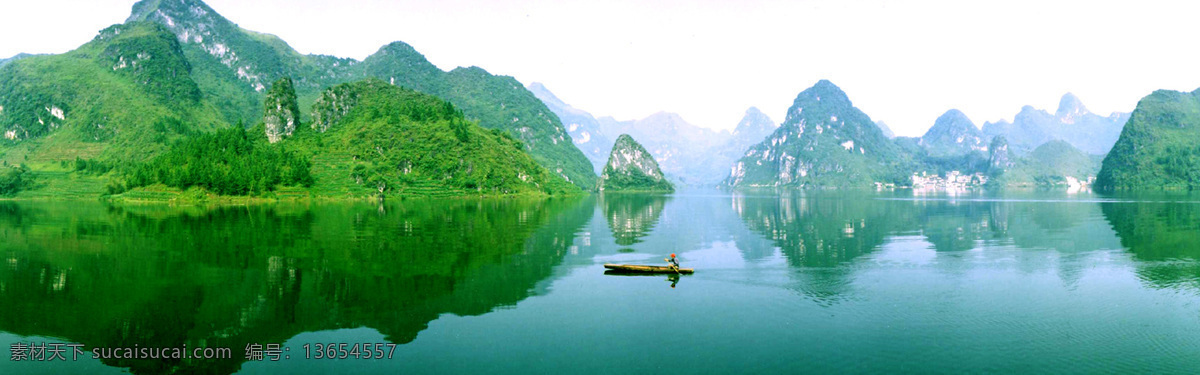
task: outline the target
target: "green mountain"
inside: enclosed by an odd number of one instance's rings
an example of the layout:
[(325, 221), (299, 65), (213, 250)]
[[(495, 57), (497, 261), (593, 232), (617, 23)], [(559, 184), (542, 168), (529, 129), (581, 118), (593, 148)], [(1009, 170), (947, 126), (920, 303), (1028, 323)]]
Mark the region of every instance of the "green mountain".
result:
[(336, 86), (325, 91), (316, 101), (313, 108), (311, 131), (299, 131), (281, 144), (313, 154), (315, 161), (313, 170), (317, 177), (316, 191), (355, 194), (361, 186), (383, 194), (403, 194), (432, 189), (467, 194), (555, 194), (580, 191), (577, 187), (565, 181), (543, 167), (522, 150), (522, 142), (497, 129), (484, 129), (468, 118), (451, 103), (430, 95), (393, 85), (378, 79), (367, 80)]
[(263, 95), (272, 81), (285, 77), (294, 77), (298, 93), (313, 95), (322, 88), (340, 82), (336, 79), (318, 79), (309, 75), (306, 66), (317, 64), (318, 57), (301, 55), (278, 37), (245, 30), (218, 14), (200, 0), (143, 0), (135, 4), (127, 23), (140, 21), (156, 23), (168, 29), (178, 39), (187, 58), (192, 65), (205, 98), (219, 107), (228, 123), (254, 123), (261, 115)]
[[(409, 195), (554, 194), (579, 192), (579, 188), (552, 174), (522, 151), (520, 142), (501, 131), (481, 128), (450, 103), (437, 97), (392, 85), (375, 78), (331, 87), (314, 102), (312, 118), (317, 119), (306, 127), (293, 122), (293, 131), (271, 140), (267, 122), (247, 130), (236, 128), (190, 137), (176, 144), (167, 152), (138, 167), (129, 179), (127, 186), (133, 188), (160, 184), (184, 190), (194, 186), (222, 195), (258, 195), (283, 188), (306, 188), (307, 194), (325, 197), (356, 197)], [(268, 122), (283, 104), (296, 97), (285, 78), (273, 84), (268, 102)], [(134, 190), (133, 197), (146, 191)]]
[(1104, 159), (1095, 186), (1101, 190), (1191, 189), (1200, 188), (1200, 89), (1189, 93), (1159, 90), (1140, 100), (1115, 145)]
[(934, 124), (920, 139), (919, 144), (927, 149), (929, 155), (933, 157), (962, 155), (977, 151), (986, 151), (987, 147), (983, 134), (965, 114), (956, 109), (951, 109), (939, 117)]
[(482, 127), (503, 130), (524, 143), (525, 148), (539, 163), (577, 185), (586, 188), (594, 187), (596, 176), (588, 159), (574, 144), (557, 116), (519, 82), (512, 77), (492, 75), (480, 67), (457, 68), (449, 72), (441, 71), (410, 46), (401, 42), (394, 42), (382, 48), (362, 62), (366, 76), (378, 78), (393, 84), (442, 97), (462, 109), (468, 118), (478, 120)]
[(817, 187), (867, 187), (876, 182), (906, 181), (911, 173), (911, 156), (886, 137), (878, 126), (865, 113), (854, 107), (845, 93), (831, 82), (823, 80), (796, 96), (783, 124), (762, 142), (754, 146), (734, 165), (731, 176), (724, 183), (733, 187), (775, 186)]
[(968, 117), (959, 110), (951, 109), (941, 115), (924, 135), (918, 138), (906, 137), (897, 137), (892, 139), (895, 144), (918, 161), (917, 171), (941, 175), (954, 171), (966, 174), (987, 171), (988, 149), (985, 137)]
[(610, 154), (609, 160), (600, 177), (597, 189), (604, 192), (625, 191), (658, 192), (674, 192), (674, 187), (665, 177), (654, 157), (629, 135), (621, 134), (617, 139)]
[[(513, 78), (492, 75), (479, 68), (461, 68), (443, 73), (404, 43), (393, 43), (363, 62), (318, 55), (301, 55), (277, 37), (241, 29), (198, 0), (146, 0), (136, 3), (127, 22), (104, 30), (94, 41), (64, 55), (22, 56), (7, 60), (0, 72), (0, 162), (31, 165), (34, 175), (55, 177), (42, 182), (67, 186), (85, 196), (103, 192), (103, 183), (76, 181), (69, 164), (78, 159), (108, 166), (133, 165), (161, 154), (179, 138), (240, 124), (266, 123), (262, 130), (272, 142), (286, 138), (298, 123), (310, 121), (307, 110), (329, 86), (376, 76), (388, 78), (388, 82), (435, 95), (461, 108), (466, 119), (488, 128), (499, 129), (516, 139), (539, 164), (581, 187), (593, 188), (596, 177), (584, 156), (573, 144), (555, 115)], [(290, 85), (295, 97), (284, 98), (267, 91), (272, 81)]]
[(1053, 140), (1045, 143), (1035, 149), (1027, 156), (1018, 158), (1010, 156), (1008, 168), (998, 169), (1003, 167), (1003, 158), (998, 157), (994, 153), (990, 165), (994, 167), (993, 171), (1003, 170), (1002, 177), (996, 183), (1012, 186), (1045, 186), (1068, 185), (1072, 184), (1072, 179), (1076, 183), (1086, 182), (1097, 174), (1099, 163), (1098, 158), (1088, 154), (1066, 142), (1061, 140)]
[(397, 85), (434, 95), (451, 102), (483, 127), (503, 130), (523, 142), (526, 149), (539, 163), (581, 187), (594, 187), (595, 176), (584, 155), (574, 146), (558, 118), (540, 101), (512, 77), (493, 75), (478, 67), (457, 68), (449, 72), (440, 70), (409, 45), (398, 41), (385, 46), (362, 62), (321, 55), (301, 55), (279, 38), (242, 29), (197, 0), (144, 0), (135, 5), (130, 20), (147, 20), (161, 24), (173, 31), (181, 41), (188, 56), (205, 76), (202, 90), (226, 111), (227, 121), (253, 123), (261, 116), (262, 97), (269, 83), (284, 77), (292, 77), (301, 109), (308, 108), (325, 88), (337, 84), (375, 77)]
[(163, 151), (170, 140), (196, 133), (214, 130), (226, 126), (217, 108), (203, 99), (191, 66), (173, 35), (163, 27), (150, 23), (137, 22), (109, 27), (88, 43), (66, 54), (27, 57), (7, 64), (0, 71), (0, 133), (0, 159), (11, 164), (29, 163), (36, 169), (78, 158), (94, 158), (123, 162), (138, 162)]

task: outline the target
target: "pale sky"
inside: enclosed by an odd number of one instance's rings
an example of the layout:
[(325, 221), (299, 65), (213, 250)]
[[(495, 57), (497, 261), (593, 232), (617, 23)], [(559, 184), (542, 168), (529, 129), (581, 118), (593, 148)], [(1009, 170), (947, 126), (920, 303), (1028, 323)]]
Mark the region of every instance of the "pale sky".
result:
[[(1053, 1), (1049, 0), (971, 1), (699, 1), (695, 0), (517, 1), (461, 0), (437, 1), (327, 0), (209, 0), (210, 7), (246, 29), (278, 35), (299, 51), (362, 59), (390, 41), (407, 41), (441, 69), (477, 65), (495, 74), (512, 75), (523, 83), (542, 82), (566, 102), (599, 116), (635, 119), (660, 111), (677, 112), (693, 124), (718, 129), (733, 128), (748, 106), (757, 106), (779, 123), (796, 94), (821, 79), (829, 79), (846, 91), (853, 102), (875, 120), (887, 122), (899, 135), (921, 135), (946, 109), (959, 108), (977, 123), (1011, 118), (1026, 104), (1053, 112), (1062, 93), (1073, 92), (1094, 112), (1131, 111), (1139, 99), (1157, 88), (1190, 91), (1200, 87), (1200, 48), (1195, 48), (1200, 1)], [(2, 0), (0, 7), (0, 57), (23, 53), (63, 53), (91, 39), (101, 28), (125, 21), (134, 0)]]

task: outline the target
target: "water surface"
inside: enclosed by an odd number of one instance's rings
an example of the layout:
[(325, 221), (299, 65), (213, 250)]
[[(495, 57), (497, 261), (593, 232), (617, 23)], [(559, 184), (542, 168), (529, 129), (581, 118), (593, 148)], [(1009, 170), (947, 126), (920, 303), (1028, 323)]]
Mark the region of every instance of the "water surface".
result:
[[(668, 370), (690, 373), (1088, 373), (1107, 372), (1196, 373), (1200, 365), (1200, 198), (1145, 196), (1112, 197), (1048, 192), (917, 197), (905, 192), (866, 194), (801, 192), (733, 195), (695, 191), (675, 196), (615, 195), (571, 199), (407, 200), (378, 205), (334, 204), (188, 209), (94, 203), (0, 202), (0, 343), (6, 350), (16, 342), (76, 342), (87, 347), (228, 347), (235, 358), (218, 360), (92, 360), (40, 362), (0, 361), (0, 373), (88, 372), (315, 373), (335, 372), (400, 373), (639, 373)], [(391, 359), (303, 359), (305, 343), (397, 343)], [(603, 263), (659, 264), (671, 252), (698, 273), (684, 277), (603, 275)], [(246, 345), (282, 343), (290, 360), (246, 361)]]

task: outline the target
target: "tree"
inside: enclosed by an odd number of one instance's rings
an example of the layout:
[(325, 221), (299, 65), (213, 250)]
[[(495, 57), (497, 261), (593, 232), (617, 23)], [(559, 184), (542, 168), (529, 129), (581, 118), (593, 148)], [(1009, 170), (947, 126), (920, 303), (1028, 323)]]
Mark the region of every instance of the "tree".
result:
[(23, 165), (12, 167), (0, 167), (4, 169), (0, 171), (0, 196), (12, 196), (24, 189), (32, 182), (29, 176), (29, 169)]

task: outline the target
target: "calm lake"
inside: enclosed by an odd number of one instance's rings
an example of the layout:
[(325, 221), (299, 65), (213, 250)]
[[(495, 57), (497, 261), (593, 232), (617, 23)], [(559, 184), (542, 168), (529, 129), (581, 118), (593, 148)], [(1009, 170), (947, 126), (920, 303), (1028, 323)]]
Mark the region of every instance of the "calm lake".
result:
[[(1200, 196), (1109, 196), (1052, 192), (918, 196), (909, 191), (868, 194), (805, 192), (733, 195), (702, 191), (669, 196), (616, 195), (544, 200), (407, 200), (376, 204), (321, 204), (207, 209), (69, 202), (0, 202), (0, 373), (404, 373), (511, 374), (522, 373), (990, 373), (1200, 373)], [(92, 348), (135, 348), (230, 348), (233, 359), (91, 359)], [(697, 273), (680, 277), (604, 275), (603, 263), (660, 264), (672, 252)], [(81, 344), (87, 355), (48, 362), (10, 360), (13, 347), (23, 343)], [(387, 358), (315, 359), (316, 344), (392, 343)], [(286, 359), (246, 360), (247, 346), (279, 344)]]

